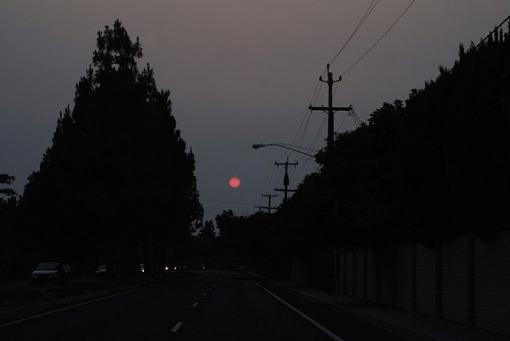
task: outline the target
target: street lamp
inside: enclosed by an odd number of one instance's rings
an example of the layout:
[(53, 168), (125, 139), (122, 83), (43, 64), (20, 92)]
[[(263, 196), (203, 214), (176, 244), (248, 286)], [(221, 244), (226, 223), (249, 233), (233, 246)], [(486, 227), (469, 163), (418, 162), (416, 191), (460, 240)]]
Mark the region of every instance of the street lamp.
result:
[[(252, 147), (253, 149), (257, 149), (270, 146), (275, 146), (290, 150), (295, 152), (301, 154), (305, 155), (309, 157), (315, 158), (315, 155), (298, 150), (289, 146), (285, 144), (273, 143), (263, 144), (265, 143), (261, 143), (257, 144), (253, 144)], [(295, 147), (298, 148), (303, 148), (301, 147)]]

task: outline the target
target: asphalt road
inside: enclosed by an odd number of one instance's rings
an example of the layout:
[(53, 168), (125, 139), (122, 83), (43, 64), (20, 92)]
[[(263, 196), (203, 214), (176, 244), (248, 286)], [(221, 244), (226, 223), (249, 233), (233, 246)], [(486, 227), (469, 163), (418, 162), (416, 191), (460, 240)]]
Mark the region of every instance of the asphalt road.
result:
[(144, 289), (86, 304), (0, 328), (0, 341), (29, 340), (207, 340), (380, 340), (395, 340), (396, 338), (361, 322), (346, 316), (333, 307), (305, 300), (286, 292), (284, 288), (271, 287), (264, 283), (260, 286), (245, 275), (233, 272), (220, 272), (207, 271), (187, 274), (171, 281), (162, 282)]

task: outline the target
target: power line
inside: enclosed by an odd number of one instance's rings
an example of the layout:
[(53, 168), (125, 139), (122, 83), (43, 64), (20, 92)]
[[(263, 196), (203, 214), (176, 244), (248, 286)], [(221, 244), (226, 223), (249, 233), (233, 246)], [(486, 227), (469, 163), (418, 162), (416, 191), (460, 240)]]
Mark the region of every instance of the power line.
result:
[[(311, 158), (303, 157), (298, 161), (303, 165), (298, 169), (294, 169), (290, 175), (292, 181), (296, 180), (300, 176), (310, 163)], [(313, 138), (312, 142), (307, 149), (312, 149), (312, 150), (316, 149), (316, 146), (319, 141), (327, 121), (326, 117), (324, 117), (319, 128), (316, 133), (315, 137)], [(351, 113), (346, 113), (343, 118), (337, 130), (341, 130), (345, 122), (347, 117)], [(355, 112), (352, 113), (357, 116), (354, 118), (353, 116), (354, 123), (360, 125), (356, 120), (360, 121)]]
[[(308, 119), (307, 119), (305, 127), (298, 141), (297, 140), (297, 144), (301, 144), (302, 143), (307, 129), (312, 115), (312, 110), (308, 109), (307, 108), (308, 114)], [(319, 81), (320, 85), (316, 94), (313, 98), (312, 96), (312, 101), (310, 101), (310, 105), (315, 105), (321, 92), (323, 85), (323, 83)]]
[(316, 145), (319, 140), (320, 137), (325, 126), (327, 122), (327, 118), (325, 116), (318, 131), (310, 147), (310, 148), (314, 149)]
[[(303, 118), (292, 140), (290, 145), (295, 144), (301, 145), (309, 125), (312, 113), (311, 110), (307, 109), (304, 114)], [(309, 101), (310, 104), (315, 104), (321, 92), (323, 84), (317, 80), (311, 97)], [(278, 159), (278, 161), (284, 160), (290, 156), (290, 152), (288, 150), (284, 150)], [(298, 139), (298, 136), (302, 127), (305, 122), (306, 122), (301, 134)], [(271, 182), (276, 167), (274, 167), (272, 176), (270, 182)], [(266, 192), (267, 192), (269, 188), (270, 184), (267, 185)]]
[[(334, 63), (344, 50), (349, 44), (359, 30), (370, 16), (381, 0), (372, 0), (369, 6), (358, 23), (353, 31), (347, 40), (337, 53), (332, 57), (329, 63), (330, 64)], [(314, 92), (310, 101), (310, 105), (315, 105), (322, 89), (322, 82), (317, 82), (315, 86)], [(312, 112), (309, 109), (308, 116), (305, 126), (301, 135), (298, 141), (299, 145), (303, 139), (309, 124)], [(323, 74), (327, 74), (327, 70), (323, 70)], [(303, 121), (302, 121), (298, 130), (302, 127)], [(292, 141), (295, 142), (296, 135)]]
[[(306, 113), (309, 114), (305, 116), (304, 119), (306, 118), (306, 123), (302, 132), (298, 140), (296, 141), (297, 134), (303, 125), (304, 120), (303, 119), (292, 141), (292, 143), (296, 143), (300, 146), (298, 147), (306, 150), (315, 151), (314, 149), (301, 147), (301, 145), (306, 134), (307, 129), (309, 125), (312, 113), (313, 112), (307, 108)], [(312, 95), (309, 102), (311, 105), (315, 105), (319, 97), (323, 87), (323, 82), (317, 81)], [(285, 151), (285, 152), (281, 154), (279, 160), (283, 160), (289, 157), (290, 153), (289, 151)], [(325, 117), (319, 130), (321, 133), (325, 122)], [(291, 177), (294, 178), (293, 174), (295, 173), (295, 167), (292, 171)], [(308, 159), (302, 157), (300, 161)], [(272, 177), (273, 177), (275, 169), (273, 167), (273, 173)], [(269, 185), (266, 189), (266, 193), (269, 187)]]
[[(331, 60), (331, 64), (337, 59), (352, 40), (356, 34), (370, 16), (378, 4), (380, 0), (372, 0), (369, 6), (347, 40), (337, 53), (336, 53)], [(308, 109), (305, 113), (291, 142), (293, 144), (297, 142), (297, 144), (301, 144), (306, 134), (311, 119), (312, 111)], [(321, 92), (323, 84), (319, 80), (315, 85), (314, 90), (310, 99), (310, 106), (315, 105)], [(326, 121), (324, 118), (316, 136), (313, 142), (313, 146), (315, 146), (318, 138), (324, 127)], [(275, 171), (275, 167), (273, 167), (272, 173), (265, 191), (271, 186)], [(280, 160), (289, 156), (290, 152), (287, 151), (281, 155)], [(305, 164), (310, 160), (306, 159)]]
[(379, 43), (384, 39), (393, 28), (406, 14), (414, 4), (417, 0), (412, 0), (410, 3), (398, 17), (376, 41), (373, 45), (352, 64), (341, 74), (343, 76), (349, 72), (367, 56), (372, 50), (376, 48)]
[(261, 196), (268, 199), (268, 205), (266, 206), (254, 206), (259, 209), (259, 211), (263, 209), (267, 209), (269, 215), (270, 213), (271, 215), (271, 210), (275, 208), (275, 207), (272, 206), (272, 198), (274, 198), (278, 196), (279, 195), (266, 194), (262, 194)]
[(498, 101), (494, 103), (486, 109), (486, 111), (490, 111), (491, 110), (495, 107), (501, 104), (506, 100), (509, 98), (510, 94), (508, 93), (504, 95), (503, 95)]
[(331, 59), (328, 64), (333, 64), (352, 40), (356, 34), (374, 10), (378, 4), (380, 0), (372, 0), (372, 1), (360, 20), (351, 34), (343, 45), (339, 50)]
[[(316, 143), (316, 141), (322, 132), (323, 129), (326, 122), (326, 117), (323, 117), (323, 119), (321, 123), (321, 125), (312, 143), (309, 147), (305, 148), (301, 148), (311, 150), (315, 151), (316, 150), (312, 148), (312, 144), (314, 147)], [(301, 157), (299, 162), (304, 162), (303, 166), (298, 170), (295, 168), (292, 169), (290, 176), (294, 181), (295, 178), (295, 174), (297, 170), (300, 174), (304, 167), (308, 163), (310, 158), (305, 157)], [(314, 95), (313, 100), (312, 102), (311, 100), (311, 105), (315, 105), (317, 101), (324, 83), (320, 82), (317, 82), (321, 84), (316, 95)], [(305, 131), (303, 131), (303, 133), (297, 143), (302, 144), (305, 135)], [(310, 120), (312, 114), (312, 110), (308, 110), (309, 114), (308, 118), (307, 127)], [(287, 153), (288, 157), (289, 153)]]
[[(347, 40), (337, 53), (331, 58), (330, 64), (334, 62), (340, 55), (343, 51), (349, 44), (379, 3), (380, 0), (372, 0), (369, 6), (363, 15), (351, 34)], [(312, 110), (306, 110), (295, 134), (291, 141), (292, 144), (296, 143), (301, 144), (306, 134), (307, 129), (308, 129), (312, 114)], [(323, 85), (321, 81), (317, 81), (314, 87), (312, 95), (309, 102), (310, 105), (315, 105), (321, 92)], [(266, 190), (270, 187), (274, 174), (275, 169), (274, 167), (268, 184)], [(280, 160), (284, 158), (289, 156), (290, 152), (287, 151), (281, 154)], [(322, 131), (323, 126), (326, 122), (323, 120), (321, 128), (318, 130)]]
[(249, 206), (253, 206), (253, 204), (252, 203), (248, 203), (233, 201), (212, 200), (205, 199), (201, 199), (200, 201), (204, 202), (220, 204), (231, 205), (236, 205)]
[[(303, 117), (300, 124), (297, 129), (292, 140), (291, 139), (291, 143), (295, 143), (301, 129), (302, 128), (304, 123), (308, 116), (308, 121), (310, 115), (309, 110), (305, 110)], [(310, 103), (313, 101), (316, 96), (319, 86), (322, 86), (321, 82), (317, 81), (315, 85), (314, 90), (309, 102)], [(306, 125), (305, 128), (304, 130), (306, 130)]]
[(345, 122), (348, 115), (348, 114), (347, 112), (344, 116), (344, 117), (340, 125), (339, 126), (339, 130), (342, 128)]
[[(302, 166), (297, 171), (294, 171), (291, 175), (292, 180), (293, 180), (299, 177), (311, 159), (312, 158), (302, 157), (299, 162), (303, 162)], [(321, 135), (326, 124), (327, 120), (326, 116), (324, 116), (322, 120), (321, 124), (316, 134), (310, 147), (311, 148), (315, 147)]]
[[(381, 0), (372, 0), (370, 4), (366, 10), (351, 34), (343, 45), (340, 49), (331, 59), (330, 64), (334, 62), (341, 54), (349, 44), (359, 30), (370, 16)], [(301, 144), (303, 140), (309, 125), (311, 117), (312, 111), (310, 110), (306, 110), (295, 134), (291, 141), (292, 144), (296, 143)], [(309, 104), (311, 105), (315, 105), (317, 101), (321, 91), (323, 85), (321, 81), (317, 81), (315, 85), (314, 90), (310, 99)], [(290, 154), (287, 150), (280, 158), (281, 159)], [(272, 175), (271, 177), (270, 183), (272, 180)], [(273, 171), (274, 174), (274, 168)]]
[[(268, 183), (265, 189), (265, 192), (268, 192), (269, 188), (271, 187), (276, 170), (277, 166), (275, 165), (273, 165), (273, 166), (270, 178)], [(259, 200), (259, 205), (261, 205), (263, 200), (261, 197)]]
[[(316, 150), (315, 147), (319, 139), (322, 134), (324, 127), (327, 121), (325, 116), (323, 118), (319, 127), (312, 141), (307, 148), (308, 149), (312, 150)], [(302, 167), (298, 170), (294, 168), (292, 171), (291, 176), (292, 180), (295, 180), (302, 172), (310, 161), (310, 158), (305, 157), (301, 157), (299, 161), (300, 162), (302, 162)], [(334, 92), (335, 94), (338, 87), (338, 83), (335, 83), (335, 87)]]
[(317, 150), (306, 147), (305, 147), (298, 145), (288, 143), (276, 142), (275, 143), (271, 143), (271, 145), (280, 145), (284, 147), (290, 147), (300, 150), (298, 149), (311, 152), (317, 152)]
[(499, 31), (499, 30), (506, 22), (510, 20), (510, 16), (508, 16), (497, 26), (484, 38), (475, 46), (475, 50), (477, 49), (486, 41), (492, 36)]
[[(352, 111), (352, 107), (337, 107), (333, 106), (333, 87), (341, 81), (341, 77), (337, 80), (333, 80), (333, 74), (330, 70), (330, 66), (328, 63), (327, 68), (327, 80), (323, 80), (322, 76), (319, 78), (320, 82), (326, 83), (328, 86), (328, 107), (322, 106), (321, 107), (309, 105), (309, 109), (312, 111), (318, 111), (327, 112), (328, 133), (327, 136), (327, 146), (329, 149), (334, 141), (334, 114), (339, 111)], [(314, 138), (313, 146), (315, 146), (319, 135)], [(323, 120), (322, 125), (319, 130), (321, 132), (326, 120)], [(305, 161), (305, 165), (309, 162)]]

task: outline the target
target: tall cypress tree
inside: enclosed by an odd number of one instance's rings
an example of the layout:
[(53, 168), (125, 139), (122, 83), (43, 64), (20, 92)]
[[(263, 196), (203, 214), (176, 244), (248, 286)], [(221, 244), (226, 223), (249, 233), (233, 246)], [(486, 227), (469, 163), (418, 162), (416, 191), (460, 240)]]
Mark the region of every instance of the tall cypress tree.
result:
[[(51, 146), (45, 153), (39, 169), (31, 175), (23, 196), (22, 207), (25, 219), (25, 228), (31, 232), (34, 243), (28, 247), (37, 251), (38, 256), (57, 257), (90, 267), (101, 261), (120, 265), (123, 272), (136, 271), (140, 250), (158, 250), (162, 254), (168, 254), (168, 248), (182, 244), (188, 237), (195, 222), (201, 220), (202, 214), (194, 173), (194, 154), (187, 151), (171, 109), (170, 91), (157, 89), (152, 68), (148, 64), (142, 71), (138, 70), (137, 61), (142, 55), (140, 40), (132, 41), (123, 25), (117, 20), (112, 28), (108, 26), (98, 33), (92, 64), (77, 84), (73, 109), (67, 108), (59, 117)], [(150, 259), (160, 259), (151, 253)]]

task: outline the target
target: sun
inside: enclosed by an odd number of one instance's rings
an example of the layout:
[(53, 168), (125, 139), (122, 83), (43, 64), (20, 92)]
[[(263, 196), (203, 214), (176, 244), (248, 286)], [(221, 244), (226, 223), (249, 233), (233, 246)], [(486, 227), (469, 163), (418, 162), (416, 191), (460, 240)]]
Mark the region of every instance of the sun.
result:
[(228, 183), (230, 187), (235, 189), (239, 187), (240, 187), (241, 182), (239, 178), (237, 177), (231, 177), (228, 182)]

